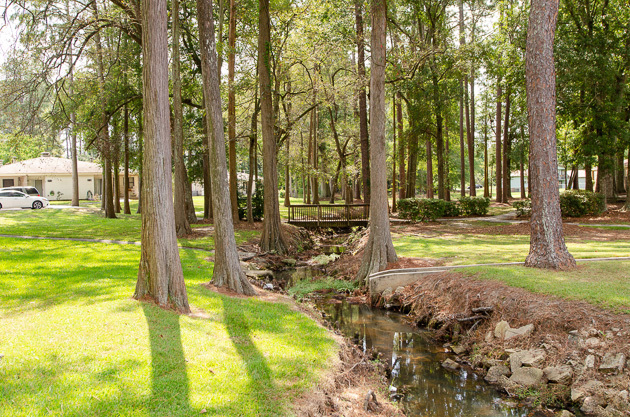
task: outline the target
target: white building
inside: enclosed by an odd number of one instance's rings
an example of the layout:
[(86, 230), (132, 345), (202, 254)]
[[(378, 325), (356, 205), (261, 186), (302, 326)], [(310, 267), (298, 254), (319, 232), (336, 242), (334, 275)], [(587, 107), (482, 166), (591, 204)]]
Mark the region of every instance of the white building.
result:
[[(47, 153), (42, 153), (42, 157), (12, 163), (0, 167), (0, 187), (19, 186), (34, 186), (40, 191), (41, 195), (52, 200), (70, 200), (72, 196), (72, 163), (71, 159), (52, 157)], [(78, 161), (79, 199), (91, 199), (102, 194), (103, 181), (101, 165), (90, 162)], [(135, 198), (138, 194), (138, 173), (130, 173), (129, 178), (130, 182), (129, 187), (130, 197)], [(122, 172), (119, 179), (121, 186), (121, 198), (124, 194), (123, 185), (123, 175)]]

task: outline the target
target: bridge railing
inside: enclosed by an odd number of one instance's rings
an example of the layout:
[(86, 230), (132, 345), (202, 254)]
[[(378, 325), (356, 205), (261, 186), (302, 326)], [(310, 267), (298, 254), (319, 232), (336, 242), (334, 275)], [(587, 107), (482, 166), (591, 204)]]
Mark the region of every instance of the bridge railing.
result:
[(291, 205), (289, 208), (289, 223), (301, 224), (313, 224), (325, 226), (328, 223), (353, 225), (353, 223), (366, 222), (369, 220), (369, 204), (340, 204), (318, 205)]

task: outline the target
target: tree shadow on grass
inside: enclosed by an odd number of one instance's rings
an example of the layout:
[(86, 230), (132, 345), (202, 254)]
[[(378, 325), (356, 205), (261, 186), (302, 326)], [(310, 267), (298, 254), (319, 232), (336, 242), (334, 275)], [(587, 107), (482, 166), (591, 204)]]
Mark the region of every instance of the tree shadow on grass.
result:
[(147, 323), (151, 353), (151, 395), (149, 399), (148, 408), (151, 416), (187, 416), (198, 413), (191, 408), (189, 398), (189, 384), (186, 367), (186, 361), (182, 345), (179, 315), (148, 303), (141, 303)]
[(256, 415), (284, 415), (284, 409), (282, 404), (276, 397), (278, 393), (278, 388), (273, 379), (272, 372), (264, 356), (258, 349), (254, 343), (248, 321), (243, 311), (243, 307), (240, 302), (226, 297), (222, 297), (224, 317), (224, 322), (233, 344), (245, 367), (249, 378), (245, 395), (250, 396), (253, 410)]

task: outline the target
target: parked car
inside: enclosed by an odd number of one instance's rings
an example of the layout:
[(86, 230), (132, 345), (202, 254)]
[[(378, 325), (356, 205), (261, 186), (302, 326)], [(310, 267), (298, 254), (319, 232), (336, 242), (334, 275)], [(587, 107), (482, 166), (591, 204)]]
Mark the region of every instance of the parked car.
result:
[(36, 187), (30, 186), (10, 186), (12, 187), (8, 187), (0, 188), (0, 192), (3, 191), (18, 191), (27, 194), (31, 196), (41, 196), (40, 192), (38, 191)]
[(31, 196), (19, 191), (9, 190), (0, 191), (0, 209), (5, 208), (25, 208), (40, 209), (49, 205), (48, 199), (38, 196)]

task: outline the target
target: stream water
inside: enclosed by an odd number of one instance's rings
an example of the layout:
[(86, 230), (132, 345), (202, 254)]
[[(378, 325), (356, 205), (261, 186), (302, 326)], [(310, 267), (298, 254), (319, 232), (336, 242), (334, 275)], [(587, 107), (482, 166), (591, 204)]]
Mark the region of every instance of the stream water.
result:
[(405, 324), (402, 315), (382, 310), (372, 309), (365, 305), (355, 305), (344, 302), (335, 303), (323, 300), (317, 305), (327, 315), (327, 319), (356, 344), (362, 346), (363, 350), (376, 349), (392, 369), (392, 378), (390, 390), (393, 399), (398, 399), (407, 416), (424, 417), (527, 417), (530, 410), (516, 407), (503, 399), (499, 393), (470, 370), (464, 368), (457, 372), (448, 371), (441, 366), (442, 361), (453, 356), (429, 338), (427, 333)]

